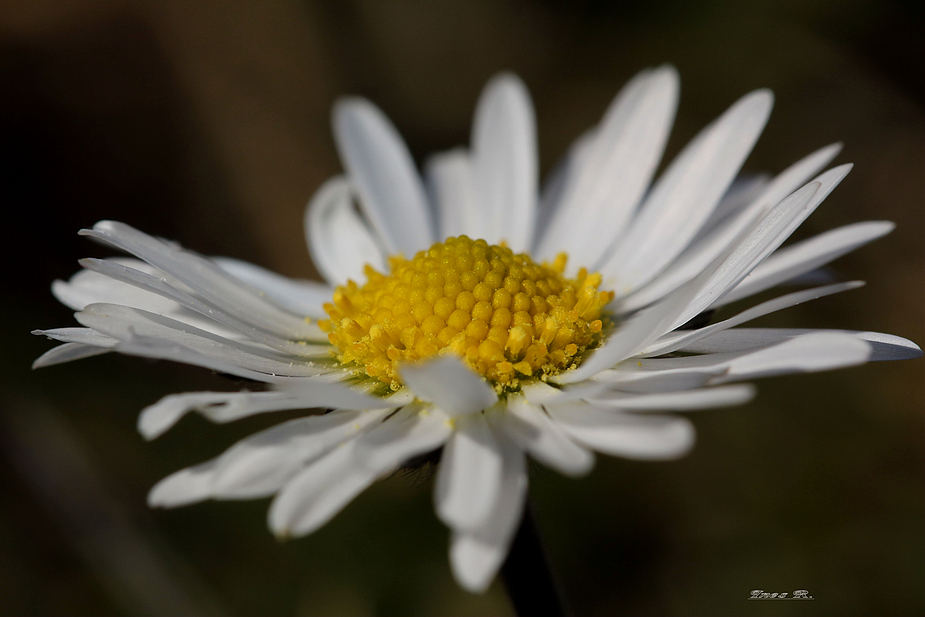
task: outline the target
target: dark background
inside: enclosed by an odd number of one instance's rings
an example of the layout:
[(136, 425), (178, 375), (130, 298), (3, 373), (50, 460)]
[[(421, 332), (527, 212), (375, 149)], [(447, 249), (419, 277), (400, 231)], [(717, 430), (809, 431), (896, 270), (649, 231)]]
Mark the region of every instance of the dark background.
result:
[[(281, 544), (265, 528), (266, 501), (208, 503), (171, 511), (149, 511), (146, 491), (167, 473), (218, 454), (235, 440), (285, 416), (254, 418), (219, 428), (193, 416), (153, 443), (145, 443), (133, 428), (138, 410), (170, 392), (234, 387), (203, 369), (108, 356), (31, 372), (29, 364), (52, 344), (28, 331), (74, 324), (69, 310), (52, 300), (49, 284), (74, 272), (77, 258), (106, 253), (75, 234), (103, 217), (122, 220), (208, 254), (233, 255), (293, 276), (314, 277), (300, 223), (304, 205), (322, 181), (340, 170), (329, 131), (329, 108), (338, 94), (362, 94), (375, 100), (398, 125), (416, 158), (467, 141), (472, 110), (483, 82), (498, 69), (513, 69), (525, 79), (536, 101), (543, 171), (599, 116), (621, 85), (642, 68), (672, 61), (682, 74), (681, 102), (669, 156), (742, 94), (764, 85), (776, 91), (777, 108), (745, 170), (777, 172), (817, 147), (844, 140), (840, 161), (857, 167), (796, 234), (801, 238), (853, 221), (889, 218), (900, 225), (892, 235), (835, 263), (836, 274), (869, 281), (867, 287), (762, 318), (758, 325), (844, 328), (892, 332), (923, 344), (923, 4), (878, 1), (695, 2), (625, 5), (596, 1), (342, 2), (141, 0), (8, 0), (0, 5), (0, 197), (3, 215), (2, 390), (0, 420), (0, 613), (15, 615), (432, 615), (511, 614), (500, 584), (481, 597), (461, 592), (448, 573), (446, 529), (433, 516), (428, 478), (396, 476), (367, 491), (318, 534)], [(672, 463), (640, 463), (601, 457), (592, 475), (576, 482), (538, 468), (530, 480), (538, 518), (567, 593), (577, 615), (919, 615), (925, 613), (925, 498), (923, 494), (923, 360), (762, 381), (758, 398), (746, 407), (696, 414), (699, 442), (690, 457)], [(747, 602), (753, 588), (776, 592), (809, 589), (813, 602)]]

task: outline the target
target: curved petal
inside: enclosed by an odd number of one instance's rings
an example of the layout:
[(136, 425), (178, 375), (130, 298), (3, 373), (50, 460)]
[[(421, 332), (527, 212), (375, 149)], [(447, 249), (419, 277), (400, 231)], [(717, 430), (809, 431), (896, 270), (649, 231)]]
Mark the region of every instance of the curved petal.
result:
[(438, 517), (453, 530), (474, 530), (484, 524), (497, 505), (502, 483), (503, 461), (500, 445), (483, 414), (457, 418), (455, 430), (444, 448), (437, 476), (434, 494), (435, 507)]
[(425, 174), (429, 195), (434, 206), (437, 220), (437, 237), (441, 241), (449, 237), (463, 235), (478, 238), (477, 225), (478, 213), (472, 178), (472, 166), (470, 158), (465, 149), (459, 148), (431, 156), (425, 164)]
[(711, 261), (739, 237), (743, 229), (755, 220), (756, 215), (782, 201), (826, 165), (840, 150), (841, 144), (832, 144), (809, 155), (792, 165), (765, 184), (760, 193), (745, 206), (733, 212), (715, 225), (708, 221), (704, 227), (707, 231), (698, 235), (694, 242), (670, 265), (654, 279), (620, 302), (621, 310), (632, 311), (654, 302), (696, 275)]
[(333, 291), (329, 285), (317, 281), (289, 278), (250, 263), (226, 257), (212, 257), (213, 261), (228, 273), (251, 286), (284, 308), (297, 314), (303, 314), (316, 319), (328, 317), (321, 305), (330, 301)]
[(586, 400), (595, 407), (615, 411), (686, 411), (738, 405), (749, 401), (754, 397), (755, 389), (750, 385), (737, 385), (735, 386), (722, 386), (684, 391), (680, 391), (639, 395), (627, 395), (623, 393), (604, 393)]
[(453, 533), (450, 550), (450, 561), (454, 576), (461, 586), (471, 593), (481, 593), (485, 591), (505, 559), (522, 516), (527, 489), (527, 478), (525, 460), (522, 452), (512, 445), (502, 443), (502, 471), (500, 497), (485, 524), (476, 530)]
[(502, 427), (505, 435), (540, 462), (568, 476), (579, 477), (590, 472), (594, 464), (594, 454), (577, 444), (562, 431), (546, 414), (540, 407), (531, 404), (521, 396), (509, 401), (508, 412), (503, 415)]
[[(168, 358), (174, 353), (189, 350), (193, 354), (187, 359), (182, 361), (236, 374), (235, 367), (264, 374), (263, 377), (288, 376), (309, 377), (332, 370), (324, 348), (319, 347), (317, 358), (310, 360), (283, 355), (270, 349), (231, 341), (168, 318), (137, 309), (114, 305), (96, 304), (89, 306), (74, 316), (82, 324), (120, 341), (113, 349), (132, 355)], [(197, 355), (197, 361), (191, 361)]]
[(356, 186), (360, 197), (360, 207), (376, 231), (387, 254), (391, 255), (402, 253), (408, 258), (429, 247), (433, 240), (432, 221), (421, 181), (410, 154), (399, 133), (385, 115), (373, 104), (363, 98), (347, 98), (337, 102), (333, 111), (333, 122), (335, 142), (351, 182)]
[(358, 214), (354, 209), (350, 185), (343, 176), (337, 176), (324, 183), (312, 198), (305, 212), (305, 225), (308, 245), (313, 261), (330, 285), (334, 286), (345, 284), (348, 280), (361, 281), (366, 263), (381, 273), (387, 271), (386, 259), (375, 240)]
[(870, 347), (870, 361), (881, 361), (914, 359), (922, 356), (922, 350), (915, 343), (898, 336), (874, 332), (842, 330), (786, 329), (768, 328), (736, 328), (720, 331), (686, 345), (681, 349), (686, 352), (715, 354), (714, 353), (736, 352), (777, 344), (795, 337), (817, 333), (835, 333), (849, 335), (866, 342)]
[(681, 253), (704, 224), (733, 180), (764, 127), (771, 109), (773, 98), (768, 90), (759, 90), (743, 97), (717, 120), (699, 134), (672, 163), (655, 185), (619, 244), (601, 268), (603, 274), (617, 280), (617, 295), (624, 295), (649, 281)]
[(379, 470), (399, 466), (412, 457), (432, 451), (443, 445), (452, 431), (452, 424), (448, 416), (437, 409), (419, 403), (406, 406), (375, 429), (362, 436), (357, 442), (355, 449), (357, 459), (372, 470)]
[(376, 480), (378, 474), (358, 464), (353, 452), (353, 441), (341, 445), (306, 467), (287, 483), (272, 501), (268, 515), (269, 528), (280, 538), (305, 535), (313, 532), (325, 524), (358, 495)]
[(147, 439), (154, 439), (173, 426), (182, 416), (191, 411), (197, 411), (213, 422), (224, 423), (259, 413), (296, 409), (346, 409), (390, 407), (389, 401), (368, 396), (342, 384), (312, 379), (300, 380), (298, 391), (238, 392), (200, 392), (169, 395), (141, 411), (138, 422), (138, 430)]
[(492, 406), (497, 400), (497, 395), (492, 387), (483, 379), (471, 370), (458, 357), (447, 355), (416, 364), (406, 364), (399, 367), (399, 372), (402, 380), (419, 398), (433, 403), (452, 416), (473, 414)]
[(644, 414), (632, 414), (599, 410), (588, 404), (573, 402), (547, 406), (551, 417), (568, 433), (580, 443), (604, 453), (633, 459), (648, 460), (674, 459), (685, 455), (693, 446), (695, 434), (692, 424), (685, 418)]
[(895, 224), (887, 221), (869, 221), (845, 226), (828, 231), (801, 242), (776, 251), (754, 269), (734, 288), (719, 301), (713, 303), (712, 307), (719, 307), (760, 292), (822, 266), (863, 245), (887, 234), (895, 228)]
[(865, 283), (858, 281), (851, 281), (797, 292), (778, 297), (750, 308), (728, 319), (694, 330), (679, 330), (668, 333), (640, 352), (639, 356), (649, 356), (665, 354), (688, 346), (698, 340), (706, 337), (718, 331), (728, 329), (764, 315), (808, 301), (860, 287)]
[(252, 289), (224, 271), (211, 261), (191, 251), (160, 241), (125, 224), (112, 221), (100, 221), (90, 230), (81, 230), (79, 234), (91, 237), (109, 245), (131, 253), (187, 285), (205, 301), (240, 319), (277, 335), (298, 340), (311, 337), (315, 332), (315, 327), (306, 323), (304, 319), (268, 302)]
[(516, 253), (528, 250), (532, 241), (535, 221), (538, 184), (538, 163), (535, 116), (531, 100), (525, 85), (516, 75), (503, 73), (489, 80), (478, 102), (473, 125), (472, 144), (472, 177), (477, 217), (473, 238), (481, 238), (493, 245), (505, 240)]
[(538, 257), (550, 259), (560, 252), (567, 252), (575, 270), (582, 265), (591, 268), (599, 263), (616, 239), (621, 236), (637, 205), (647, 189), (663, 152), (677, 107), (679, 82), (676, 70), (669, 65), (638, 75), (623, 88), (608, 108), (580, 165), (570, 172), (560, 203), (538, 247)]
[(107, 353), (112, 350), (106, 348), (76, 343), (65, 343), (52, 348), (37, 358), (32, 364), (32, 368), (36, 369), (95, 356)]

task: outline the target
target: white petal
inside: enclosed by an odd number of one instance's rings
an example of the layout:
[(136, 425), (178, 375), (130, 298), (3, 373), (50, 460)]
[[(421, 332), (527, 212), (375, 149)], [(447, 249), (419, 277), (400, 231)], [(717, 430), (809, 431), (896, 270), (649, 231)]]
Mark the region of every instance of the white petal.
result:
[(531, 404), (522, 397), (514, 397), (509, 402), (507, 413), (503, 415), (503, 433), (537, 460), (565, 475), (576, 477), (586, 475), (594, 466), (594, 455), (574, 442), (553, 422), (540, 407)]
[(491, 407), (497, 400), (497, 395), (492, 387), (483, 379), (466, 366), (455, 356), (447, 355), (417, 364), (403, 364), (398, 369), (402, 380), (420, 399), (434, 403), (440, 408), (452, 416), (472, 414)]
[(828, 163), (840, 150), (840, 144), (833, 144), (811, 154), (792, 165), (765, 185), (758, 195), (745, 207), (733, 213), (717, 224), (708, 221), (703, 228), (710, 229), (705, 233), (701, 232), (693, 243), (669, 266), (652, 281), (619, 303), (621, 310), (632, 311), (656, 301), (700, 272), (705, 266), (734, 242), (748, 225), (755, 221), (758, 214), (777, 204)]
[(593, 267), (621, 234), (649, 184), (663, 152), (677, 106), (679, 82), (676, 70), (668, 65), (658, 69), (641, 73), (625, 86), (610, 105), (580, 165), (570, 172), (561, 202), (538, 249), (538, 258), (552, 258), (559, 252), (566, 251), (575, 270), (581, 266)]
[(263, 412), (314, 408), (339, 409), (390, 408), (389, 401), (367, 396), (345, 385), (310, 379), (298, 381), (298, 388), (287, 391), (252, 392), (204, 392), (169, 395), (142, 411), (138, 423), (138, 430), (147, 439), (155, 438), (173, 426), (182, 416), (191, 411), (198, 411), (213, 422), (224, 423)]
[[(704, 346), (694, 343), (691, 350), (705, 351), (704, 355), (629, 360), (612, 369), (598, 374), (593, 378), (621, 391), (639, 390), (639, 382), (659, 381), (670, 387), (690, 381), (693, 388), (701, 385), (791, 373), (820, 371), (849, 366), (867, 361), (871, 353), (871, 344), (849, 332), (801, 330), (787, 331), (789, 335), (746, 337), (736, 349), (723, 348), (720, 352), (711, 343)], [(723, 337), (721, 333), (703, 340)]]
[[(145, 339), (154, 339), (166, 344), (178, 344), (202, 356), (216, 360), (222, 364), (270, 374), (293, 376), (312, 376), (328, 371), (330, 362), (326, 359), (308, 361), (292, 356), (285, 356), (267, 348), (261, 348), (229, 340), (158, 315), (141, 310), (113, 305), (95, 304), (74, 315), (81, 324), (118, 339), (123, 343), (130, 345)], [(118, 350), (130, 353), (126, 349), (127, 345), (120, 345)], [(216, 368), (209, 363), (208, 368)]]
[(819, 332), (796, 337), (785, 342), (757, 352), (745, 355), (730, 363), (728, 373), (714, 381), (721, 382), (800, 372), (812, 372), (847, 367), (867, 362), (871, 355), (871, 346), (864, 341), (849, 335), (829, 332)]
[(872, 332), (840, 330), (786, 329), (762, 328), (736, 328), (729, 330), (723, 330), (685, 346), (682, 350), (694, 353), (710, 353), (737, 352), (779, 343), (803, 335), (824, 332), (850, 335), (868, 343), (871, 348), (871, 356), (868, 361), (876, 361), (914, 359), (922, 356), (922, 351), (915, 343), (894, 335)]
[(696, 236), (695, 240), (701, 237), (704, 233), (729, 216), (734, 215), (753, 203), (765, 191), (771, 178), (768, 174), (751, 174), (745, 173), (738, 176), (730, 186), (707, 221)]
[(315, 331), (314, 326), (309, 326), (303, 319), (268, 302), (251, 289), (207, 259), (188, 250), (160, 241), (125, 224), (112, 221), (100, 221), (90, 230), (81, 230), (80, 234), (88, 236), (115, 247), (131, 253), (189, 286), (207, 302), (247, 322), (284, 337), (295, 339), (311, 338)]
[(496, 506), (500, 493), (503, 467), (501, 449), (492, 429), (482, 413), (456, 419), (456, 429), (444, 447), (437, 475), (434, 496), (436, 513), (441, 520), (453, 530), (473, 530), (484, 524)]
[(696, 370), (635, 371), (623, 370), (622, 364), (612, 369), (603, 371), (595, 375), (592, 380), (607, 384), (624, 392), (639, 393), (656, 393), (688, 390), (705, 386), (710, 380), (723, 372), (724, 367), (707, 367)]
[(363, 411), (349, 411), (345, 410), (293, 420), (254, 435), (237, 443), (220, 456), (216, 465), (211, 484), (211, 496), (217, 498), (230, 498), (239, 499), (270, 496), (283, 486), (305, 466), (383, 419), (389, 412), (385, 410)]
[[(189, 294), (168, 284), (165, 280), (146, 273), (108, 260), (92, 259), (83, 259), (79, 261), (83, 267), (120, 281), (139, 287), (175, 302), (182, 307), (199, 314), (203, 319), (217, 322), (227, 331), (238, 333), (249, 339), (263, 344), (283, 352), (297, 356), (311, 349), (302, 342), (290, 340), (265, 331), (224, 311), (219, 307), (208, 304)], [(316, 342), (324, 340), (322, 331), (316, 327), (316, 331), (313, 337)], [(232, 334), (226, 338), (242, 339)], [(223, 331), (214, 327), (207, 331)]]
[(623, 240), (601, 268), (602, 272), (618, 281), (618, 293), (622, 295), (649, 281), (681, 252), (704, 224), (731, 183), (764, 127), (774, 99), (769, 91), (759, 90), (743, 97), (722, 116), (698, 135), (673, 162), (656, 184), (627, 231)]
[(67, 327), (48, 330), (35, 330), (31, 333), (35, 335), (45, 336), (50, 339), (68, 343), (74, 343), (99, 347), (109, 349), (113, 347), (118, 343), (118, 339), (113, 338), (89, 328)]
[(477, 205), (473, 186), (471, 162), (465, 149), (458, 148), (453, 150), (431, 156), (425, 166), (425, 174), (430, 198), (435, 207), (438, 231), (437, 236), (441, 241), (449, 237), (465, 235), (475, 238), (479, 237), (475, 230), (477, 225)]
[(587, 400), (593, 405), (602, 409), (635, 411), (670, 410), (680, 411), (687, 410), (696, 410), (738, 405), (753, 399), (755, 392), (754, 386), (749, 385), (739, 385), (735, 386), (716, 387), (693, 390), (641, 395), (626, 395), (622, 393), (614, 393)]
[(719, 300), (736, 286), (760, 263), (779, 247), (814, 210), (848, 173), (852, 166), (848, 164), (835, 168), (824, 173), (773, 208), (746, 238), (739, 243), (734, 252), (704, 287), (685, 312), (676, 323), (678, 327)]
[(473, 125), (472, 146), (472, 178), (480, 227), (474, 238), (481, 238), (494, 245), (505, 239), (516, 253), (528, 250), (532, 241), (538, 188), (538, 169), (535, 117), (529, 94), (523, 82), (514, 74), (502, 73), (488, 82), (478, 102)]
[[(67, 281), (55, 280), (52, 285), (52, 293), (62, 303), (75, 310), (81, 310), (89, 304), (100, 303), (108, 303), (143, 308), (162, 314), (169, 314), (173, 315), (181, 309), (177, 304), (152, 293), (88, 270), (79, 270)], [(160, 272), (140, 260), (129, 258), (110, 258), (107, 260), (152, 274)]]
[(443, 445), (453, 430), (451, 419), (438, 409), (421, 404), (412, 404), (402, 409), (379, 426), (362, 436), (357, 442), (355, 450), (358, 461), (372, 470), (380, 470), (399, 466), (415, 456), (432, 451)]
[(682, 313), (702, 288), (705, 281), (709, 279), (726, 258), (726, 254), (722, 254), (697, 277), (675, 290), (659, 303), (641, 310), (635, 315), (627, 319), (613, 332), (607, 335), (604, 344), (583, 361), (579, 367), (555, 377), (553, 381), (563, 384), (580, 382), (602, 371), (631, 356), (654, 341), (663, 334), (671, 330), (678, 314)]
[(362, 98), (349, 98), (338, 101), (333, 110), (334, 138), (350, 180), (357, 188), (360, 198), (360, 207), (376, 231), (387, 254), (403, 253), (409, 260), (419, 251), (428, 248), (433, 241), (432, 221), (422, 185), (410, 154), (403, 140), (387, 117), (373, 104)]
[(378, 474), (358, 464), (353, 452), (354, 441), (341, 445), (305, 468), (286, 484), (273, 500), (268, 513), (268, 523), (272, 531), (282, 538), (309, 534), (325, 524), (353, 499), (374, 482)]
[(503, 464), (500, 497), (485, 525), (474, 531), (454, 532), (451, 540), (450, 555), (451, 568), (457, 581), (463, 588), (472, 593), (481, 593), (485, 591), (504, 561), (522, 516), (527, 489), (527, 478), (523, 454), (515, 447), (503, 443), (502, 448)]
[(37, 358), (32, 364), (32, 368), (36, 369), (108, 353), (110, 349), (76, 343), (66, 343), (57, 346), (47, 351)]
[(851, 281), (802, 291), (789, 294), (767, 301), (740, 313), (729, 319), (694, 330), (680, 330), (669, 333), (641, 351), (639, 355), (648, 356), (665, 354), (688, 346), (698, 340), (706, 337), (718, 331), (728, 329), (761, 316), (811, 300), (860, 287), (864, 283), (859, 281)]
[(283, 382), (294, 377), (336, 375), (339, 380), (350, 376), (331, 359), (303, 360), (296, 361), (292, 358), (274, 358), (272, 350), (260, 350), (222, 339), (177, 322), (136, 309), (109, 305), (91, 305), (76, 315), (78, 321), (95, 324), (98, 329), (120, 340), (112, 350), (129, 355), (168, 360), (201, 366), (217, 371), (268, 383)]
[(642, 460), (656, 460), (677, 458), (686, 454), (693, 446), (695, 435), (692, 424), (686, 418), (602, 411), (584, 403), (565, 403), (547, 407), (551, 417), (569, 434), (584, 445), (607, 454)]
[(345, 284), (348, 280), (363, 281), (365, 265), (369, 264), (379, 272), (387, 272), (386, 259), (374, 238), (354, 208), (350, 184), (342, 175), (329, 180), (318, 190), (306, 209), (305, 222), (308, 246), (315, 264), (331, 286)]
[(826, 232), (794, 245), (778, 250), (761, 263), (730, 292), (712, 306), (719, 307), (770, 288), (826, 264), (859, 247), (890, 232), (896, 226), (892, 222), (882, 221), (870, 221), (845, 226)]
[[(557, 226), (556, 230), (549, 230), (550, 223), (555, 216), (562, 203), (568, 188), (577, 181), (574, 176), (587, 166), (586, 162), (591, 153), (597, 131), (595, 126), (578, 137), (572, 144), (566, 153), (547, 176), (542, 188), (537, 210), (537, 218), (535, 226), (533, 249), (532, 253), (536, 258), (541, 258), (538, 248), (539, 243), (546, 237), (552, 234), (560, 234), (565, 238), (567, 230)], [(550, 240), (549, 245), (553, 247), (563, 241)]]
[(212, 257), (213, 261), (224, 270), (257, 290), (287, 310), (315, 318), (327, 318), (322, 305), (331, 300), (333, 289), (324, 283), (308, 280), (288, 278), (247, 262), (225, 257)]
[(163, 479), (152, 488), (148, 495), (147, 502), (150, 507), (175, 507), (195, 503), (207, 498), (211, 492), (211, 484), (212, 476), (217, 459), (214, 459), (201, 464), (181, 470)]

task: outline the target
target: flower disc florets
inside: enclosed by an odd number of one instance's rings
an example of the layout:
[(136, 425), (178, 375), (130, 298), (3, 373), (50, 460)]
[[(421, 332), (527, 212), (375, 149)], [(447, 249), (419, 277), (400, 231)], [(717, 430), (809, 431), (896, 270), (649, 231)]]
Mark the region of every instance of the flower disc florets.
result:
[(339, 361), (357, 366), (359, 371), (388, 384), (394, 391), (402, 386), (397, 365), (451, 352), (465, 359), (469, 366), (492, 382), (499, 391), (515, 390), (522, 378), (544, 378), (575, 366), (582, 353), (599, 344), (603, 325), (602, 309), (613, 297), (613, 291), (598, 291), (602, 276), (582, 268), (574, 280), (563, 277), (566, 255), (561, 253), (552, 264), (536, 264), (527, 254), (516, 254), (508, 248), (461, 236), (438, 243), (409, 260), (401, 256), (390, 258), (391, 275), (383, 275), (368, 265), (365, 270), (368, 282), (360, 287), (353, 280), (335, 290), (332, 303), (323, 305), (331, 319), (319, 322), (339, 351)]

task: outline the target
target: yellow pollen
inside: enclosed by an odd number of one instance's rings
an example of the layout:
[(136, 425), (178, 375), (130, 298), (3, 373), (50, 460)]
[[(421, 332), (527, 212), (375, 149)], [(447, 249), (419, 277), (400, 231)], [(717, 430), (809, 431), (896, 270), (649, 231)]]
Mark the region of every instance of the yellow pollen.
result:
[(612, 291), (599, 291), (601, 276), (582, 268), (574, 280), (563, 277), (567, 256), (561, 252), (552, 263), (537, 264), (526, 254), (516, 254), (508, 248), (461, 236), (438, 243), (408, 260), (401, 256), (390, 257), (391, 275), (385, 275), (366, 265), (367, 284), (359, 287), (353, 280), (335, 290), (331, 303), (323, 305), (331, 319), (318, 322), (336, 348), (339, 361), (356, 367), (358, 373), (380, 380), (396, 391), (402, 384), (397, 370), (400, 363), (414, 362), (443, 353), (454, 353), (494, 384), (498, 391), (518, 389), (520, 380), (529, 378), (542, 379), (576, 366), (583, 352), (600, 344), (604, 322), (603, 307), (615, 296)]

